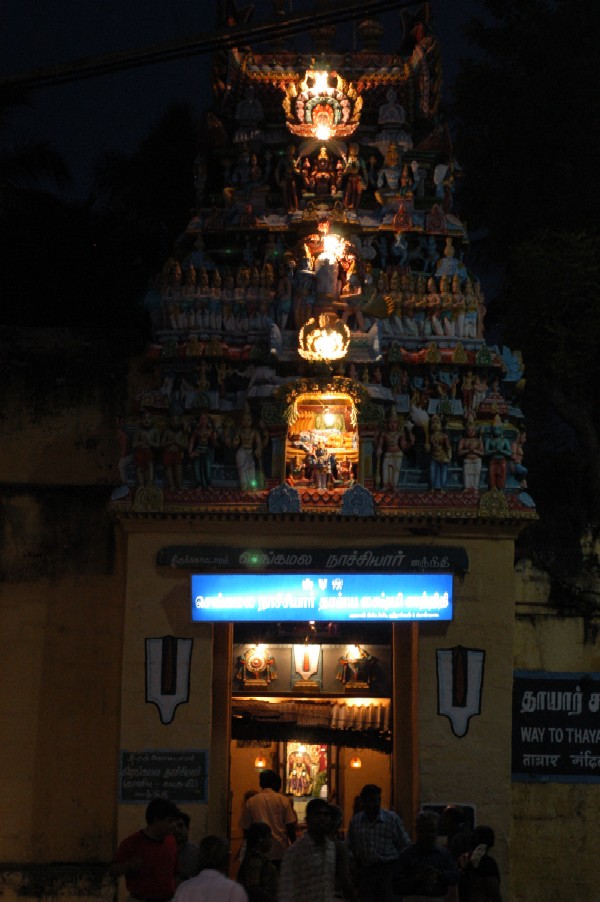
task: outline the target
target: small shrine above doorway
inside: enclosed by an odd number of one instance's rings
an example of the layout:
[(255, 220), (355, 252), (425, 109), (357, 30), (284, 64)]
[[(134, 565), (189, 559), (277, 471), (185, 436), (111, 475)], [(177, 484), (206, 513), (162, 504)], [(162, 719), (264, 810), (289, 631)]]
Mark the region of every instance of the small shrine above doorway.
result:
[(288, 424), (285, 458), (286, 464), (286, 479), (290, 484), (311, 485), (321, 488), (352, 485), (356, 479), (358, 462), (358, 437), (356, 408), (352, 399), (348, 395), (329, 393), (306, 393), (297, 399)]

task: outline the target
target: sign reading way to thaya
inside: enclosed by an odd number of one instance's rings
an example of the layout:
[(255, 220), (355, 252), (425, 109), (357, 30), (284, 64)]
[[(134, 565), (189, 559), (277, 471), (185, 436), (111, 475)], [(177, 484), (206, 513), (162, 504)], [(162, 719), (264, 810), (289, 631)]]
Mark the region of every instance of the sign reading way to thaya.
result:
[(513, 696), (512, 776), (514, 781), (565, 782), (600, 782), (600, 673), (549, 673), (541, 671), (516, 671), (514, 676)]

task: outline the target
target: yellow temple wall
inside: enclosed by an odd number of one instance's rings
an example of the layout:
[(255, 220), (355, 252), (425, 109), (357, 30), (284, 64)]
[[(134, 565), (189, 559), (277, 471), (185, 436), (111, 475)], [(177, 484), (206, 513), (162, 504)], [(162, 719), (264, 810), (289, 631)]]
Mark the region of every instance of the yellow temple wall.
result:
[[(511, 724), (514, 573), (512, 567), (513, 541), (495, 538), (490, 540), (465, 542), (471, 566), (463, 581), (455, 579), (455, 605), (453, 622), (447, 625), (426, 624), (420, 630), (419, 668), (420, 756), (420, 795), (422, 803), (440, 804), (451, 803), (474, 806), (476, 822), (493, 825), (497, 836), (495, 854), (505, 882), (509, 867), (508, 847), (511, 828), (510, 794), (511, 790)], [(470, 718), (466, 734), (460, 737), (453, 733), (449, 719), (438, 713), (438, 689), (436, 675), (436, 650), (458, 646), (485, 650), (481, 713)]]
[(110, 899), (114, 894), (114, 883), (108, 878), (106, 865), (113, 853), (115, 829), (116, 754), (119, 720), (119, 698), (121, 675), (122, 610), (119, 581), (110, 576), (69, 575), (57, 580), (44, 579), (3, 585), (0, 590), (0, 793), (4, 815), (0, 829), (0, 868), (3, 896), (6, 900), (49, 896), (84, 899)]
[[(9, 576), (0, 589), (0, 707), (3, 737), (0, 788), (9, 815), (0, 826), (0, 859), (6, 901), (52, 895), (66, 899), (112, 899), (116, 890), (105, 869), (119, 839), (143, 824), (143, 805), (118, 805), (118, 749), (210, 748), (215, 740), (212, 729), (212, 629), (189, 622), (188, 575), (183, 571), (156, 570), (156, 551), (167, 544), (241, 544), (249, 535), (247, 523), (138, 521), (117, 530), (116, 550), (110, 556), (102, 545), (103, 527), (93, 516), (79, 526), (93, 531), (88, 560), (50, 576), (39, 575), (31, 534), (48, 537), (48, 520), (38, 500), (23, 494), (3, 501), (5, 519), (3, 565)], [(510, 695), (513, 668), (568, 672), (600, 671), (599, 651), (591, 627), (578, 618), (561, 618), (547, 605), (548, 585), (536, 571), (512, 567), (512, 539), (468, 537), (455, 532), (442, 541), (467, 548), (471, 567), (462, 584), (457, 578), (455, 622), (421, 627), (419, 645), (420, 801), (475, 804), (477, 820), (494, 826), (505, 895), (512, 902), (547, 900), (550, 886), (556, 899), (593, 899), (597, 887), (600, 844), (595, 829), (600, 789), (590, 784), (510, 784)], [(482, 709), (461, 739), (453, 735), (447, 718), (437, 714), (436, 649), (459, 645), (486, 650)], [(155, 706), (144, 699), (144, 638), (169, 634), (195, 639), (189, 703), (178, 707), (172, 725), (162, 725)], [(266, 519), (252, 526), (265, 543), (305, 546), (332, 542), (332, 522), (283, 523)], [(209, 760), (218, 778), (210, 784), (209, 805), (188, 805), (194, 839), (227, 823), (226, 758)], [(385, 542), (399, 537), (397, 524), (378, 524), (376, 534), (351, 521), (335, 525), (335, 544), (354, 543)]]
[[(121, 692), (121, 724), (119, 748), (125, 751), (210, 749), (213, 710), (212, 685), (212, 626), (191, 623), (190, 612), (189, 578), (185, 572), (170, 571), (157, 573), (155, 562), (157, 551), (167, 543), (183, 544), (189, 542), (189, 534), (162, 535), (135, 533), (127, 535), (128, 574), (123, 639), (123, 671), (130, 677), (123, 680)], [(145, 700), (146, 666), (145, 638), (168, 636), (194, 639), (190, 672), (189, 703), (179, 704), (170, 723), (163, 724), (156, 705)], [(123, 838), (143, 825), (144, 805), (127, 803), (118, 806), (118, 837)], [(208, 832), (208, 807), (206, 803), (195, 805), (187, 803), (183, 806), (192, 819), (191, 835), (199, 838)], [(212, 770), (224, 765), (223, 780), (227, 778), (226, 762), (209, 762)]]

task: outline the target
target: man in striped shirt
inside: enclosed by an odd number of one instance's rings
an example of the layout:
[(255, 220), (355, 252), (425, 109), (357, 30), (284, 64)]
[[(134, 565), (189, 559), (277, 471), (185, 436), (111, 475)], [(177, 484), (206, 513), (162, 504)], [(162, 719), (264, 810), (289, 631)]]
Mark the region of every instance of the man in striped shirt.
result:
[(357, 864), (359, 875), (359, 894), (360, 902), (393, 902), (394, 896), (392, 885), (393, 873), (401, 851), (410, 845), (410, 838), (399, 816), (394, 812), (381, 808), (381, 788), (373, 784), (366, 784), (359, 795), (363, 809), (353, 816), (350, 822), (348, 834), (348, 844)]
[(306, 806), (306, 831), (300, 839), (286, 849), (282, 861), (278, 897), (278, 902), (333, 902), (335, 890), (336, 864), (336, 848), (334, 843), (328, 836), (332, 822), (331, 808), (324, 798), (312, 798)]

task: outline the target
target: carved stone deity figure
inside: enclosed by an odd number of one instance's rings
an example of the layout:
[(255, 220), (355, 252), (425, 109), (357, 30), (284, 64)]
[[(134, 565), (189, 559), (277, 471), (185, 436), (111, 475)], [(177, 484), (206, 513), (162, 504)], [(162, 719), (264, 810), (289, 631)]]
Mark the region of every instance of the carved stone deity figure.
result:
[(286, 154), (280, 161), (276, 169), (275, 176), (276, 181), (282, 192), (284, 207), (288, 213), (296, 212), (299, 206), (298, 195), (299, 186), (305, 186), (304, 177), (298, 161), (296, 157), (296, 147), (292, 144), (288, 146)]
[(524, 449), (524, 445), (526, 441), (526, 433), (524, 428), (520, 428), (516, 438), (511, 444), (511, 468), (512, 472), (519, 483), (521, 489), (527, 489), (527, 483), (526, 478), (528, 474), (528, 469), (523, 465)]
[(169, 489), (181, 488), (183, 484), (183, 466), (184, 454), (188, 447), (188, 443), (181, 418), (177, 416), (173, 416), (161, 436), (161, 444), (163, 463), (167, 485)]
[(238, 126), (234, 140), (238, 143), (252, 140), (260, 134), (259, 125), (264, 119), (264, 114), (262, 105), (254, 93), (254, 89), (252, 85), (247, 85), (242, 98), (237, 104), (235, 112), (235, 118)]
[(477, 434), (476, 425), (473, 417), (468, 417), (467, 422), (465, 435), (460, 439), (457, 450), (457, 456), (463, 467), (463, 483), (464, 491), (479, 490), (482, 465), (482, 460), (484, 453), (484, 448), (482, 440)]
[(433, 490), (444, 490), (446, 486), (448, 468), (451, 458), (451, 447), (449, 438), (447, 434), (443, 429), (441, 419), (437, 415), (433, 415), (431, 419), (429, 431), (430, 473), (430, 485)]
[(289, 268), (287, 264), (281, 263), (278, 268), (278, 277), (275, 288), (275, 299), (277, 323), (282, 331), (286, 329), (287, 324), (292, 305), (292, 280), (290, 276)]
[(256, 464), (260, 457), (262, 445), (259, 431), (253, 425), (251, 411), (247, 406), (244, 410), (240, 426), (234, 436), (233, 444), (236, 449), (236, 463), (240, 485), (242, 491), (251, 491), (257, 488), (256, 474)]
[(155, 456), (160, 446), (160, 434), (147, 410), (142, 415), (133, 437), (132, 445), (136, 479), (138, 486), (150, 486), (154, 484), (155, 468)]
[(382, 130), (377, 134), (375, 141), (380, 150), (384, 152), (386, 147), (393, 143), (404, 149), (412, 148), (412, 138), (406, 126), (406, 116), (404, 107), (398, 100), (396, 91), (390, 87), (386, 93), (386, 102), (380, 105), (378, 115), (378, 124)]
[(359, 145), (355, 143), (350, 143), (348, 158), (346, 158), (342, 176), (342, 184), (344, 192), (343, 197), (343, 203), (345, 208), (354, 210), (359, 207), (362, 191), (368, 186), (368, 175), (365, 163), (359, 155)]
[(319, 152), (317, 159), (312, 167), (310, 172), (309, 185), (310, 189), (318, 196), (326, 196), (336, 192), (338, 187), (336, 169), (330, 158), (326, 147), (322, 146)]
[(200, 416), (190, 439), (188, 449), (189, 456), (193, 463), (194, 475), (198, 486), (204, 488), (211, 486), (211, 471), (216, 435), (211, 422), (207, 414), (203, 412)]
[(393, 88), (389, 88), (386, 94), (386, 102), (379, 107), (378, 119), (378, 123), (382, 125), (404, 125), (406, 118), (404, 107), (397, 101), (397, 93)]
[(411, 443), (402, 423), (398, 418), (396, 410), (392, 408), (389, 414), (385, 430), (379, 435), (376, 448), (377, 465), (376, 472), (376, 481), (383, 486), (394, 490), (398, 487), (404, 451), (408, 449)]
[(400, 193), (400, 183), (402, 172), (400, 164), (400, 156), (397, 145), (391, 144), (386, 153), (383, 166), (379, 171), (377, 179), (377, 189), (375, 193), (375, 197), (381, 205), (385, 205), (387, 200), (398, 197)]
[(496, 488), (500, 490), (505, 489), (507, 469), (507, 462), (511, 457), (511, 447), (509, 441), (504, 435), (501, 418), (498, 414), (494, 419), (491, 431), (485, 441), (485, 455), (489, 458), (488, 465), (488, 484), (490, 489)]

